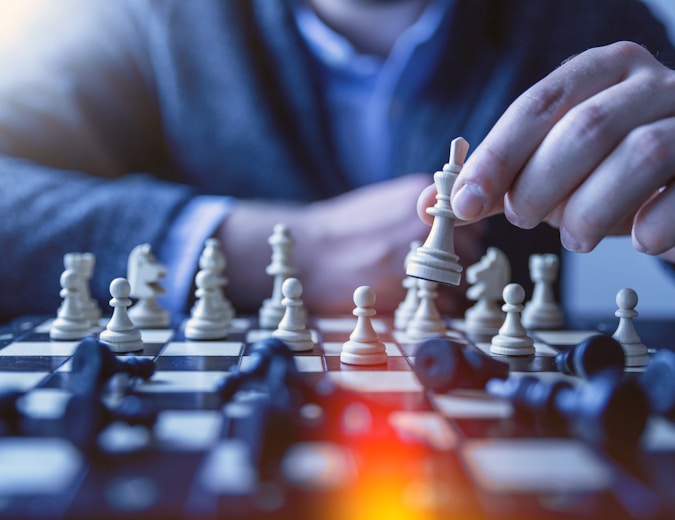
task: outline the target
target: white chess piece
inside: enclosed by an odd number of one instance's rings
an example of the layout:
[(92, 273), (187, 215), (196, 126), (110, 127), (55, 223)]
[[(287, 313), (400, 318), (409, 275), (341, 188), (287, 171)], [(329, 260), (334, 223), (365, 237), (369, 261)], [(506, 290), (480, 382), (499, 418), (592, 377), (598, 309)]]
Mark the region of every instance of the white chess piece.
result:
[(271, 297), (264, 300), (259, 312), (259, 327), (271, 329), (276, 328), (283, 317), (285, 310), (282, 300), (283, 296), (281, 288), (285, 280), (298, 272), (292, 263), (292, 250), (295, 242), (288, 227), (282, 223), (274, 225), (273, 234), (267, 239), (272, 249), (271, 263), (266, 268), (266, 274), (274, 277), (273, 291)]
[(442, 171), (437, 171), (434, 175), (434, 181), (437, 189), (436, 204), (426, 210), (434, 219), (430, 232), (425, 242), (410, 259), (406, 271), (409, 276), (415, 277), (450, 285), (459, 285), (461, 278), (462, 267), (458, 262), (459, 258), (454, 251), (454, 234), (455, 216), (452, 210), (450, 195), (455, 181), (463, 165), (469, 146), (466, 140), (460, 137), (452, 140), (449, 161), (443, 167)]
[[(402, 282), (403, 287), (407, 290), (404, 300), (399, 305), (395, 311), (394, 318), (394, 327), (399, 330), (405, 330), (410, 320), (419, 306), (418, 289), (418, 279), (407, 275)], [(421, 245), (421, 241), (412, 241), (410, 245), (410, 249), (404, 260), (404, 269), (406, 269), (412, 257)]]
[(562, 327), (564, 323), (564, 314), (559, 304), (555, 301), (553, 285), (558, 276), (559, 268), (559, 257), (554, 254), (544, 254), (542, 255), (531, 255), (529, 259), (530, 276), (535, 285), (532, 299), (525, 305), (522, 316), (523, 325), (529, 329), (553, 329)]
[(418, 308), (408, 324), (406, 331), (406, 336), (409, 340), (418, 341), (431, 337), (446, 335), (447, 328), (435, 304), (435, 300), (438, 296), (437, 283), (428, 280), (420, 279), (418, 282), (418, 294), (420, 302)]
[(231, 318), (227, 310), (223, 308), (220, 296), (220, 279), (215, 271), (204, 269), (198, 272), (195, 278), (195, 284), (197, 288), (195, 294), (197, 298), (191, 312), (191, 317), (186, 321), (184, 333), (186, 338), (190, 340), (200, 340), (223, 339), (227, 337), (231, 323)]
[(284, 297), (282, 301), (285, 307), (285, 313), (277, 328), (271, 335), (286, 343), (290, 350), (295, 351), (305, 351), (312, 350), (313, 344), (311, 333), (306, 327), (306, 315), (301, 297), (303, 290), (301, 282), (297, 278), (289, 277), (282, 285), (282, 293)]
[(111, 297), (110, 304), (113, 308), (113, 314), (105, 329), (100, 333), (99, 337), (100, 341), (107, 345), (111, 351), (118, 353), (138, 351), (143, 349), (143, 344), (141, 333), (131, 320), (128, 314), (128, 309), (132, 303), (130, 297), (131, 287), (127, 279), (122, 277), (113, 279), (110, 285), (110, 291)]
[(80, 279), (76, 272), (71, 270), (65, 270), (60, 277), (60, 284), (62, 288), (60, 294), (63, 300), (58, 312), (57, 317), (51, 325), (49, 334), (51, 339), (58, 340), (74, 340), (83, 338), (89, 334), (91, 330), (91, 324), (88, 318), (82, 311), (79, 306), (78, 295), (78, 288), (80, 284)]
[(77, 292), (78, 305), (81, 310), (89, 320), (92, 327), (97, 327), (102, 316), (102, 312), (97, 302), (91, 297), (90, 290), (90, 281), (93, 275), (95, 263), (95, 256), (91, 253), (87, 252), (83, 253), (75, 252), (64, 254), (64, 265), (66, 270), (72, 270), (77, 273), (79, 280)]
[(228, 283), (228, 279), (224, 275), (227, 264), (227, 260), (222, 250), (220, 242), (217, 238), (208, 238), (205, 242), (204, 248), (199, 260), (199, 266), (201, 270), (212, 270), (217, 276), (218, 284), (216, 297), (219, 305), (231, 321), (235, 315), (235, 311), (233, 306), (229, 299), (225, 296), (224, 288)]
[(159, 305), (157, 298), (165, 293), (160, 281), (166, 277), (166, 267), (157, 261), (152, 252), (151, 245), (146, 243), (135, 247), (130, 254), (128, 260), (127, 277), (131, 287), (130, 297), (139, 299), (137, 303), (129, 309), (129, 315), (132, 321), (137, 327), (150, 328), (161, 328), (170, 326), (170, 313)]
[(629, 367), (636, 367), (648, 365), (649, 360), (648, 348), (643, 344), (635, 328), (633, 319), (639, 315), (635, 308), (638, 302), (638, 295), (633, 289), (625, 288), (618, 291), (616, 298), (616, 303), (618, 308), (615, 314), (619, 319), (619, 323), (617, 328), (612, 337), (620, 343), (625, 353), (625, 364)]
[(465, 312), (465, 331), (470, 334), (491, 336), (497, 333), (504, 320), (505, 316), (500, 304), (504, 288), (510, 281), (510, 264), (505, 254), (499, 249), (491, 246), (479, 262), (469, 267), (466, 272), (467, 280), (472, 285), (467, 292), (467, 298), (478, 302)]
[(513, 283), (506, 286), (503, 291), (503, 298), (505, 303), (501, 309), (506, 313), (506, 317), (497, 335), (492, 338), (491, 343), (490, 352), (494, 354), (508, 356), (523, 356), (534, 355), (535, 351), (533, 339), (529, 336), (521, 321), (522, 303), (525, 297), (524, 289), (518, 284)]
[(376, 295), (373, 289), (367, 286), (361, 286), (356, 289), (353, 296), (355, 307), (353, 313), (358, 319), (354, 330), (347, 341), (343, 345), (340, 357), (342, 363), (354, 365), (368, 365), (383, 364), (387, 362), (386, 346), (379, 338), (373, 327), (372, 318), (376, 313), (374, 307), (376, 299)]

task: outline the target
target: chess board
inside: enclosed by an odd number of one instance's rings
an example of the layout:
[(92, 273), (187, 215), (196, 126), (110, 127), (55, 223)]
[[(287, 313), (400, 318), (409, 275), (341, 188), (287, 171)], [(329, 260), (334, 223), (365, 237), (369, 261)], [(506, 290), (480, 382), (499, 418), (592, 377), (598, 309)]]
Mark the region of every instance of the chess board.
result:
[[(249, 454), (264, 428), (272, 440), (289, 428), (285, 421), (254, 414), (255, 390), (223, 403), (217, 390), (224, 378), (250, 363), (250, 345), (271, 333), (257, 328), (256, 320), (238, 316), (226, 341), (187, 342), (179, 329), (142, 330), (145, 349), (135, 355), (154, 360), (156, 371), (148, 381), (117, 375), (106, 385), (106, 393), (138, 395), (158, 412), (153, 428), (111, 422), (97, 435), (95, 452), (79, 450), (64, 427), (64, 414), (72, 394), (72, 356), (79, 342), (48, 340), (49, 320), (40, 317), (20, 319), (0, 329), (0, 389), (27, 392), (20, 400), (21, 424), (0, 421), (0, 517), (5, 518), (358, 518), (518, 518), (675, 518), (675, 424), (663, 418), (651, 417), (636, 452), (614, 457), (576, 437), (545, 434), (519, 421), (510, 403), (479, 390), (457, 390), (438, 395), (424, 390), (413, 369), (416, 346), (391, 327), (391, 319), (375, 317), (374, 326), (387, 347), (387, 366), (359, 367), (340, 364), (341, 346), (355, 326), (354, 316), (310, 319), (315, 348), (293, 356), (296, 367), (311, 386), (327, 379), (355, 398), (355, 407), (337, 417), (342, 434), (323, 428), (294, 430), (293, 442), (283, 446), (275, 467), (260, 471)], [(574, 385), (584, 383), (556, 372), (553, 357), (597, 331), (572, 329), (535, 333), (536, 356), (510, 360), (512, 375), (531, 373), (541, 378), (570, 380)], [(459, 321), (448, 321), (448, 336), (470, 348), (487, 349), (489, 344), (468, 340)], [(306, 419), (334, 412), (328, 406), (321, 412), (314, 404), (301, 412)], [(366, 421), (359, 410), (372, 406)]]

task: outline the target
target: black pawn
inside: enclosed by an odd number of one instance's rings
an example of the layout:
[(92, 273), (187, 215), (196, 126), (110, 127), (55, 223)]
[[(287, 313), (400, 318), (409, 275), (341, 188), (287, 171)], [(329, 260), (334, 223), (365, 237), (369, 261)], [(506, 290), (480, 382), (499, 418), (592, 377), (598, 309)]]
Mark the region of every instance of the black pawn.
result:
[(492, 395), (508, 400), (513, 404), (514, 410), (518, 419), (525, 420), (529, 424), (539, 426), (552, 433), (567, 433), (567, 423), (556, 404), (556, 397), (559, 392), (572, 389), (572, 384), (562, 380), (545, 383), (536, 377), (527, 375), (522, 377), (510, 378), (505, 380), (493, 379), (486, 384), (486, 391)]
[(625, 353), (619, 342), (609, 336), (599, 334), (590, 337), (573, 347), (558, 354), (555, 359), (558, 370), (564, 374), (573, 375), (586, 379), (606, 369), (614, 369), (623, 373), (625, 362)]
[(646, 395), (635, 379), (627, 379), (615, 370), (610, 369), (597, 374), (585, 384), (576, 389), (561, 393), (557, 398), (557, 405), (569, 421), (571, 433), (579, 436), (594, 444), (603, 446), (612, 451), (618, 452), (635, 447), (646, 425), (649, 414), (649, 406)]
[(517, 380), (510, 379), (506, 381), (492, 380), (486, 386), (489, 393), (509, 399), (516, 408), (533, 415), (552, 431), (558, 432), (564, 429), (568, 433), (611, 451), (617, 451), (635, 448), (646, 425), (649, 409), (646, 396), (636, 381), (622, 378), (616, 370), (607, 370), (597, 374), (581, 386), (575, 387), (560, 381), (553, 383), (545, 382), (530, 376)]
[(229, 374), (223, 379), (219, 386), (219, 391), (222, 401), (229, 401), (239, 389), (250, 384), (263, 385), (267, 382), (273, 387), (276, 383), (275, 378), (282, 372), (284, 381), (298, 373), (293, 357), (293, 353), (285, 343), (277, 338), (271, 337), (255, 342), (251, 347), (249, 353), (250, 361), (245, 370), (240, 369)]
[(72, 358), (71, 388), (74, 393), (87, 393), (102, 386), (114, 375), (118, 373), (126, 373), (132, 377), (140, 377), (147, 380), (155, 373), (155, 363), (150, 359), (132, 357), (124, 360), (120, 359), (110, 350), (108, 346), (94, 338), (88, 337), (80, 342)]
[(639, 378), (639, 382), (641, 386), (646, 394), (653, 412), (671, 418), (675, 418), (675, 352), (670, 350), (662, 349), (657, 352), (650, 360), (649, 364)]
[(75, 394), (69, 401), (65, 411), (62, 425), (65, 430), (65, 436), (75, 445), (85, 452), (92, 453), (97, 452), (97, 442), (98, 436), (107, 426), (116, 421), (121, 421), (133, 426), (144, 426), (150, 428), (155, 424), (158, 415), (156, 410), (148, 403), (135, 396), (126, 396), (115, 409), (108, 408), (99, 396), (92, 394), (87, 395), (81, 394)]
[(508, 364), (501, 362), (470, 348), (466, 348), (448, 338), (442, 337), (435, 337), (422, 341), (416, 350), (414, 367), (417, 377), (426, 389), (441, 393), (458, 388), (467, 388), (482, 389), (491, 378), (505, 379), (508, 375), (509, 369)]

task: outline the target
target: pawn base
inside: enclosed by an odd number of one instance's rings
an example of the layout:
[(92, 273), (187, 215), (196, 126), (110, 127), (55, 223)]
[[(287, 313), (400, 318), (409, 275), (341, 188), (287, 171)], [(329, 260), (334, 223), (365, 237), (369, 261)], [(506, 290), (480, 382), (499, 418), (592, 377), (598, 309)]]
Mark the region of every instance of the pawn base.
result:
[(273, 333), (272, 336), (284, 342), (291, 351), (311, 351), (314, 346), (310, 332), (306, 330), (300, 331), (289, 331), (276, 329)]
[(534, 342), (531, 337), (518, 338), (496, 335), (498, 336), (493, 337), (491, 342), (490, 351), (492, 354), (506, 356), (531, 356), (535, 354)]

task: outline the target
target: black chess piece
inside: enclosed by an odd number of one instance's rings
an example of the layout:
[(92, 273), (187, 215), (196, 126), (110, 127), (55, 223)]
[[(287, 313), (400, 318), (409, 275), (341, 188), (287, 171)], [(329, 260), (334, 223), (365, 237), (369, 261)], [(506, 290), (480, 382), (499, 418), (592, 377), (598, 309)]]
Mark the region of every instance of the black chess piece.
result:
[(127, 396), (122, 399), (118, 406), (112, 409), (105, 404), (99, 395), (91, 394), (74, 394), (67, 404), (63, 419), (64, 436), (83, 451), (89, 453), (97, 453), (97, 437), (107, 426), (116, 421), (121, 421), (133, 426), (143, 426), (151, 429), (156, 421), (158, 413), (156, 409), (146, 401), (136, 396)]
[(666, 349), (662, 349), (653, 355), (648, 365), (639, 377), (638, 381), (646, 394), (653, 412), (675, 420), (675, 352)]
[(220, 382), (218, 390), (223, 401), (229, 401), (237, 391), (247, 385), (267, 386), (268, 391), (273, 387), (277, 387), (279, 383), (286, 383), (291, 379), (297, 379), (298, 371), (293, 358), (293, 353), (283, 341), (277, 338), (269, 337), (252, 344), (249, 353), (250, 360), (245, 370), (240, 369), (229, 374)]
[(24, 395), (24, 392), (16, 390), (2, 390), (0, 393), (0, 419), (7, 420), (15, 420), (21, 415), (17, 405), (18, 399)]
[(421, 342), (416, 350), (414, 367), (417, 377), (426, 389), (441, 393), (457, 388), (483, 388), (488, 381), (495, 378), (504, 379), (508, 377), (509, 365), (488, 356), (473, 348), (466, 348), (447, 337), (434, 337)]
[(75, 394), (86, 394), (102, 386), (113, 376), (118, 373), (125, 373), (132, 377), (139, 377), (146, 380), (151, 378), (155, 371), (155, 365), (152, 359), (132, 357), (123, 360), (119, 358), (110, 350), (108, 346), (92, 337), (87, 337), (80, 342), (72, 358), (71, 389)]
[(577, 345), (559, 353), (555, 359), (558, 370), (564, 374), (573, 375), (587, 379), (600, 372), (607, 369), (614, 369), (623, 373), (625, 362), (625, 354), (619, 342), (610, 336), (598, 334), (588, 338)]
[(530, 414), (543, 423), (545, 427), (555, 432), (566, 432), (614, 452), (635, 448), (645, 427), (649, 413), (648, 399), (636, 380), (623, 378), (616, 370), (609, 369), (596, 374), (584, 384), (574, 388), (567, 382), (546, 382), (532, 376), (503, 381), (495, 379), (488, 382), (486, 389), (490, 393), (510, 400), (516, 409)]

